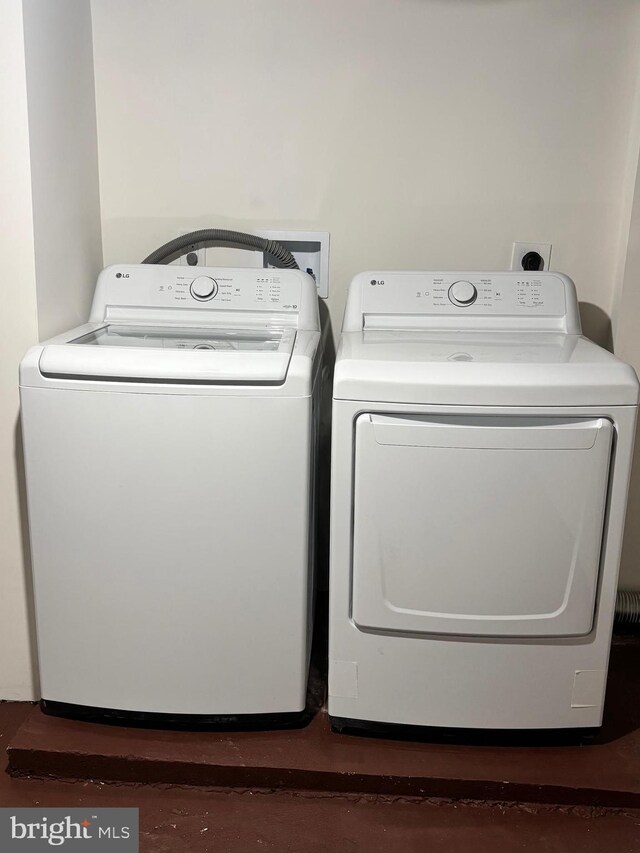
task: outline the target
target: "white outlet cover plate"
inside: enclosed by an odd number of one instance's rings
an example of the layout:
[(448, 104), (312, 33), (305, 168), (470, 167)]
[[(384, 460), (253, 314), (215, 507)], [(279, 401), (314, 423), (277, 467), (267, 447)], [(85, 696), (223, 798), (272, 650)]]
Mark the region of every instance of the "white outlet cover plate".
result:
[[(327, 298), (329, 294), (329, 248), (330, 236), (329, 232), (301, 231), (289, 231), (256, 229), (252, 232), (259, 236), (282, 243), (291, 251), (303, 272), (308, 268), (313, 269), (318, 295), (323, 298)], [(295, 243), (319, 243), (319, 250), (315, 252), (302, 251), (296, 252)]]
[(550, 268), (550, 260), (552, 248), (552, 244), (546, 243), (514, 242), (513, 246), (511, 262), (511, 270), (518, 271), (522, 271), (522, 259), (528, 252), (533, 251), (538, 252), (543, 259), (543, 270), (547, 272)]

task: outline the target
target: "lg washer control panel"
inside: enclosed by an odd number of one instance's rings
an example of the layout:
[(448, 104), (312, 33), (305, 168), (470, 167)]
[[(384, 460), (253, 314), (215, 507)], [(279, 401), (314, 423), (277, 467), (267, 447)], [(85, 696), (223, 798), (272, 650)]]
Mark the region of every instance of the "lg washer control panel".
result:
[(261, 270), (259, 275), (249, 270), (249, 275), (239, 274), (237, 270), (224, 272), (219, 270), (214, 274), (203, 274), (197, 275), (179, 274), (174, 276), (172, 283), (158, 282), (157, 287), (158, 294), (173, 291), (173, 301), (180, 302), (194, 300), (199, 303), (205, 303), (216, 299), (216, 306), (228, 306), (240, 310), (261, 308), (294, 310), (298, 308), (299, 287), (292, 287), (290, 282), (283, 282), (283, 276), (277, 271)]
[(98, 279), (102, 302), (111, 305), (168, 308), (191, 308), (238, 311), (299, 312), (302, 289), (299, 271), (250, 268), (195, 268), (165, 265), (115, 265), (104, 270)]
[(213, 298), (218, 294), (219, 288), (217, 280), (210, 276), (202, 275), (198, 275), (191, 283), (189, 289), (192, 297), (200, 301), (207, 301)]
[(447, 273), (439, 274), (404, 272), (369, 274), (362, 281), (362, 309), (364, 314), (457, 314), (462, 312), (480, 315), (529, 315), (564, 316), (566, 309), (564, 280), (560, 277), (549, 273), (542, 275), (534, 273)]

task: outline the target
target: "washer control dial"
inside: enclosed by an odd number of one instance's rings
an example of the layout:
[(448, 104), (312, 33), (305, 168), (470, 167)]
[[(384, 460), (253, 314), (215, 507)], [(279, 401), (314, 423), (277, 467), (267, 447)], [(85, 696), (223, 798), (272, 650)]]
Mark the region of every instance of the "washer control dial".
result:
[(468, 306), (472, 304), (476, 301), (478, 293), (476, 288), (470, 281), (460, 280), (453, 283), (450, 287), (448, 293), (450, 301), (454, 304), (460, 306)]
[(195, 278), (190, 285), (190, 292), (193, 297), (201, 301), (205, 301), (215, 297), (218, 291), (218, 284), (212, 277), (202, 275)]

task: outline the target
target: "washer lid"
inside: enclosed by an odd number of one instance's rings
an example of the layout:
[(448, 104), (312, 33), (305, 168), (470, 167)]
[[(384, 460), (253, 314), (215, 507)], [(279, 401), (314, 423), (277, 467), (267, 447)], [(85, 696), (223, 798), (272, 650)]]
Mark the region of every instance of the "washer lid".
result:
[(73, 376), (114, 379), (180, 382), (226, 382), (247, 384), (262, 383), (277, 384), (285, 381), (296, 335), (294, 329), (243, 329), (151, 326), (107, 324), (66, 342), (44, 346), (39, 362), (40, 372), (46, 376)]

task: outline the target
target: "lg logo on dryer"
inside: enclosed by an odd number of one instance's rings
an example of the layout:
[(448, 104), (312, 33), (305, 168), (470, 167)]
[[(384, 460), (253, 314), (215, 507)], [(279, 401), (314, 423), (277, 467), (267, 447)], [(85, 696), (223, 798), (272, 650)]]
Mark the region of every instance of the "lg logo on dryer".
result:
[(119, 272), (115, 274), (116, 279), (117, 278), (129, 278), (131, 274), (127, 273), (121, 273)]
[(370, 282), (371, 286), (382, 286), (386, 283), (385, 282), (384, 280), (380, 280), (372, 279)]

